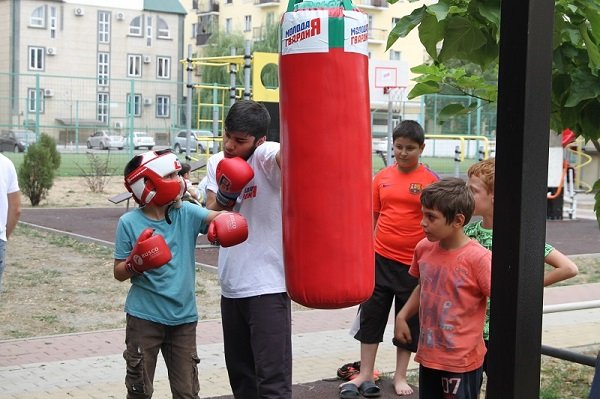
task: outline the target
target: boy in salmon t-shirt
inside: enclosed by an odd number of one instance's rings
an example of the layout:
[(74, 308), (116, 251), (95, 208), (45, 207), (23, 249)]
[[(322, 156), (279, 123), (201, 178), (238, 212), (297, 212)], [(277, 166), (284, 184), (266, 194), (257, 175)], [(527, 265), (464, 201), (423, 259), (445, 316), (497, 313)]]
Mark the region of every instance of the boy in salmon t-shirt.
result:
[(419, 311), (420, 331), (418, 347), (415, 360), (420, 363), (419, 376), (419, 398), (462, 399), (476, 399), (479, 394), (483, 362), (486, 349), (483, 339), (483, 329), (487, 298), (490, 294), (491, 278), (491, 252), (464, 234), (463, 227), (470, 219), (474, 209), (474, 200), (463, 179), (449, 178), (432, 184), (423, 190), (421, 197), (423, 217), (421, 222), (426, 238), (417, 244), (409, 273), (420, 281), (406, 304), (396, 316), (395, 339), (403, 343), (410, 343), (412, 339), (407, 320)]

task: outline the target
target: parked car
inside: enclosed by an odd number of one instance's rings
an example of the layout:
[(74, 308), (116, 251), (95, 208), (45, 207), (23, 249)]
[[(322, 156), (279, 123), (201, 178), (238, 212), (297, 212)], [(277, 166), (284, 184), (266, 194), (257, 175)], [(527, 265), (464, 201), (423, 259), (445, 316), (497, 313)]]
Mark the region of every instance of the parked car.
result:
[(18, 130), (3, 130), (0, 134), (0, 151), (23, 152), (27, 149), (29, 145), (36, 142), (36, 135), (33, 131), (29, 130), (20, 129)]
[(105, 149), (114, 148), (121, 150), (123, 149), (124, 145), (123, 137), (117, 133), (112, 131), (96, 131), (93, 135), (88, 138), (87, 143), (87, 148), (90, 149), (97, 147), (103, 150)]
[[(136, 150), (146, 146), (150, 151), (156, 145), (153, 137), (148, 135), (147, 133), (143, 132), (133, 131), (133, 146)], [(129, 146), (129, 142), (130, 138), (127, 134), (123, 138), (125, 146)]]
[[(211, 153), (218, 152), (218, 143), (212, 140), (207, 140), (202, 138), (213, 138), (214, 136), (212, 132), (207, 130), (192, 130), (190, 138), (191, 144), (190, 152), (195, 152), (197, 147), (199, 152), (206, 152), (207, 148), (209, 148)], [(186, 151), (187, 137), (187, 130), (181, 130), (175, 137), (173, 145), (173, 150), (177, 153), (182, 153)]]

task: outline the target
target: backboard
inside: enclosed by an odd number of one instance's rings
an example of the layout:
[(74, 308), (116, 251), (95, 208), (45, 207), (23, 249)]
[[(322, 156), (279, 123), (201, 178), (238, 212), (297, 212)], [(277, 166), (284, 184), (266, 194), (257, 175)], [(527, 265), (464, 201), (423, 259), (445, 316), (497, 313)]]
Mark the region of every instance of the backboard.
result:
[(407, 100), (405, 90), (396, 90), (399, 88), (406, 88), (408, 85), (408, 64), (402, 61), (391, 61), (373, 60), (369, 59), (369, 66), (370, 101), (372, 106), (387, 106), (388, 100), (399, 101)]

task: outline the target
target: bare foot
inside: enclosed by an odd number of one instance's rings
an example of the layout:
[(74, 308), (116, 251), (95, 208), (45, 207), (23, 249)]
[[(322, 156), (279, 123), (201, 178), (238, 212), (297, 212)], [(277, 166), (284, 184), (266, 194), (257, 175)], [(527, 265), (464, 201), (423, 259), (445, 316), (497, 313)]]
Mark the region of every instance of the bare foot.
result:
[(413, 390), (409, 385), (406, 379), (407, 378), (395, 377), (394, 378), (394, 386), (396, 394), (400, 396), (405, 396), (413, 394)]

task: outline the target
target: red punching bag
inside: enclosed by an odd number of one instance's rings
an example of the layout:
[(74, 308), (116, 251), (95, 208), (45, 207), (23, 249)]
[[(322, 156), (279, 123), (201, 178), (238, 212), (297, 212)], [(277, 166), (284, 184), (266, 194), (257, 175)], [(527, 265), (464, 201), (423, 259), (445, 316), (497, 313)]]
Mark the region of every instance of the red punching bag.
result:
[(368, 16), (353, 7), (350, 1), (308, 1), (297, 3), (291, 1), (281, 23), (280, 86), (280, 111), (282, 154), (282, 196), (284, 261), (288, 293), (293, 300), (308, 307), (327, 309), (347, 307), (361, 303), (371, 296), (374, 286), (373, 220), (371, 187), (372, 167), (368, 67)]

